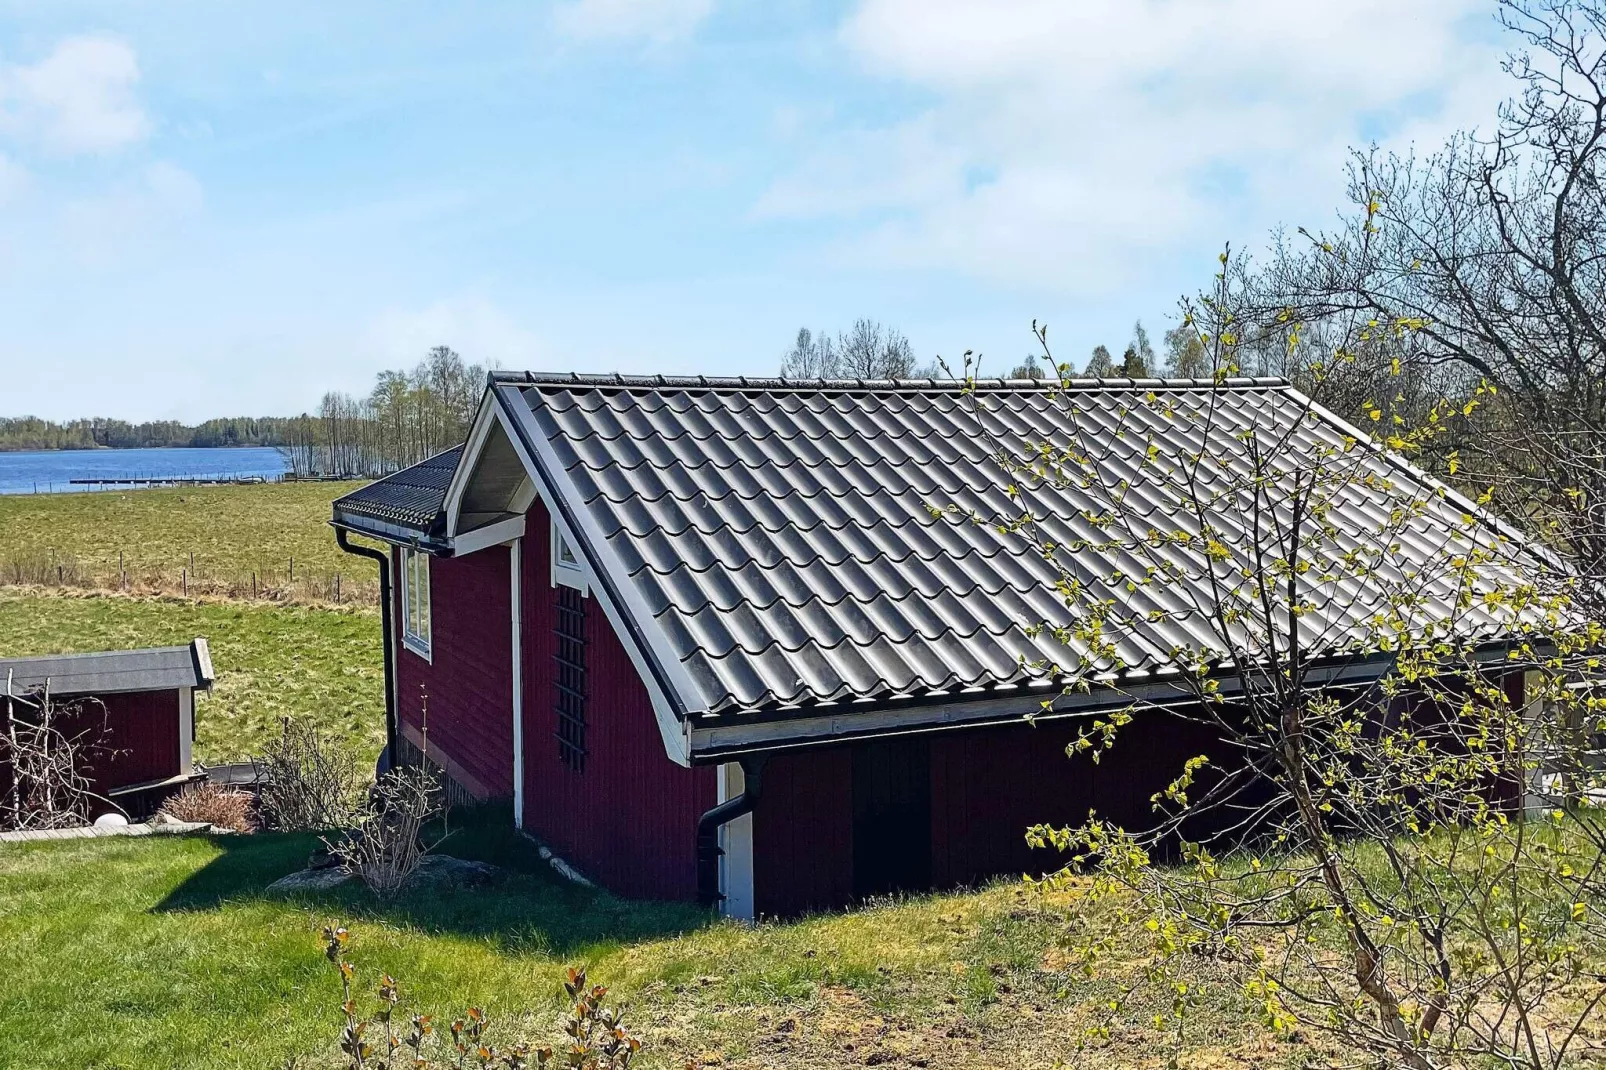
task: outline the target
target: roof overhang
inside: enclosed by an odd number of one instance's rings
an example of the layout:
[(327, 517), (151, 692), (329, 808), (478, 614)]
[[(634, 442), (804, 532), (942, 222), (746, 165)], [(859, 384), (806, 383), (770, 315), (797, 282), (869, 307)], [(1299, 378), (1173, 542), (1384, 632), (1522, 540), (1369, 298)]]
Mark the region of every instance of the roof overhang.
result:
[(408, 526), (362, 514), (352, 513), (336, 508), (330, 521), (331, 526), (397, 546), (422, 550), (438, 556), (453, 557), (454, 550), (450, 543)]
[(185, 646), (105, 651), (0, 659), (0, 697), (23, 698), (48, 687), (52, 696), (100, 695), (175, 690), (211, 689), (215, 678), (207, 640), (199, 637)]
[[(747, 755), (874, 738), (935, 733), (954, 729), (1091, 717), (1136, 705), (1148, 708), (1182, 707), (1198, 703), (1198, 693), (1175, 672), (1167, 677), (1128, 677), (1095, 685), (1086, 690), (1068, 690), (1049, 683), (880, 702), (838, 703), (825, 707), (723, 715), (694, 726), (690, 733), (692, 760), (695, 764), (720, 762)], [(1380, 680), (1395, 663), (1394, 655), (1379, 654), (1333, 661), (1307, 669), (1304, 686), (1328, 689), (1368, 687)], [(1511, 660), (1508, 644), (1490, 644), (1477, 652), (1478, 667), (1520, 673), (1529, 663)], [(1215, 673), (1219, 696), (1229, 701), (1244, 692), (1245, 680), (1264, 674), (1264, 670), (1226, 671)]]

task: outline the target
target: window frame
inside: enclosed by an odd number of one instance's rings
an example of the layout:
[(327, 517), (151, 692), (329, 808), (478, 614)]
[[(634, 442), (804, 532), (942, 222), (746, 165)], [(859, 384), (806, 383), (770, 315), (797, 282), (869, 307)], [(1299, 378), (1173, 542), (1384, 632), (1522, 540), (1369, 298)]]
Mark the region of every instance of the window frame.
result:
[(429, 560), (431, 555), (423, 551), (402, 546), (400, 551), (401, 625), (400, 632), (403, 644), (406, 648), (427, 661), (432, 661), (432, 603)]
[(550, 565), (552, 586), (566, 586), (577, 590), (584, 596), (589, 596), (589, 585), (584, 567), (574, 550), (572, 542), (565, 537), (554, 517), (551, 522), (550, 551), (551, 561)]

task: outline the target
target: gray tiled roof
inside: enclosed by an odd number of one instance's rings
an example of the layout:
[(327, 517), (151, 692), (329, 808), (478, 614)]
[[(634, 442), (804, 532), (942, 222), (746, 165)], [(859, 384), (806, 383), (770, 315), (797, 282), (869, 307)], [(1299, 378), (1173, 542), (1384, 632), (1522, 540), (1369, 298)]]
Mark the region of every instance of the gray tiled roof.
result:
[(0, 695), (9, 679), (13, 694), (22, 695), (43, 688), (48, 680), (52, 693), (64, 696), (211, 687), (213, 672), (206, 640), (197, 639), (191, 645), (0, 659)]
[[(1030, 663), (1071, 664), (1076, 654), (1029, 624), (1067, 619), (1054, 570), (1023, 538), (950, 516), (934, 517), (930, 508), (953, 505), (991, 517), (1009, 508), (1004, 479), (967, 399), (954, 384), (531, 376), (497, 386), (518, 391), (621, 574), (627, 578), (713, 713), (1021, 684), (1042, 673)], [(1136, 450), (1152, 439), (1229, 455), (1240, 448), (1231, 437), (1246, 427), (1289, 432), (1287, 449), (1297, 452), (1343, 442), (1349, 432), (1279, 380), (1241, 380), (1218, 385), (1188, 381), (1087, 381), (1074, 387), (1083, 420), (1128, 427)], [(1115, 671), (1131, 673), (1162, 667), (1177, 643), (1209, 645), (1214, 631), (1196, 616), (1201, 593), (1111, 582), (1112, 570), (1142, 563), (1083, 553), (1070, 563), (1095, 598), (1112, 597), (1131, 609), (1137, 624), (1121, 634)], [(1064, 437), (1067, 402), (1042, 383), (983, 382), (977, 394), (990, 430), (1014, 450), (1043, 435)], [(1097, 536), (1084, 517), (1096, 504), (1074, 491), (1046, 490), (1038, 499), (1047, 532), (1060, 543)], [(1310, 625), (1341, 639), (1358, 637), (1381, 597), (1373, 590), (1318, 606)], [(1147, 436), (1132, 433), (1145, 418), (1132, 399), (1150, 395), (1184, 413), (1204, 407), (1213, 394), (1218, 415), (1206, 431), (1182, 421)], [(1387, 515), (1389, 491), (1349, 491), (1333, 513), (1340, 530), (1366, 531)], [(1439, 554), (1462, 526), (1466, 503), (1451, 495), (1419, 522), (1422, 554)], [(1367, 462), (1405, 494), (1434, 496), (1427, 480), (1380, 454)], [(1149, 484), (1144, 505), (1179, 522), (1178, 489)]]
[(457, 446), (361, 488), (336, 500), (333, 507), (336, 518), (350, 520), (367, 517), (425, 534), (437, 527), (447, 490), (463, 450), (463, 446)]

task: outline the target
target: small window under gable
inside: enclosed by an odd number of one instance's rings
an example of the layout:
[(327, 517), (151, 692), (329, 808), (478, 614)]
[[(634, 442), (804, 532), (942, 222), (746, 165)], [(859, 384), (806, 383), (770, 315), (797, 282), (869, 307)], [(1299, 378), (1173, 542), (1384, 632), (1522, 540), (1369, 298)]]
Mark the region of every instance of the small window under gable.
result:
[(564, 537), (555, 519), (551, 527), (551, 568), (553, 585), (573, 588), (584, 594), (588, 594), (588, 586), (584, 569), (568, 540)]
[(431, 630), (431, 611), (429, 565), (430, 554), (405, 548), (401, 550), (402, 637), (404, 645), (427, 660), (430, 656)]

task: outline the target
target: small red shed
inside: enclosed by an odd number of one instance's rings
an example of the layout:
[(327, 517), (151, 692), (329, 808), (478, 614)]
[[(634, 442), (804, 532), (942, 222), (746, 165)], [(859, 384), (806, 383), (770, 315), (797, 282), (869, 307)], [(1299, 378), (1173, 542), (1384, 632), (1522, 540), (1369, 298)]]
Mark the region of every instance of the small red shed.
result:
[[(170, 794), (196, 777), (192, 759), (196, 691), (211, 689), (215, 677), (206, 638), (198, 638), (183, 646), (0, 659), (0, 716), (23, 716), (23, 705), (34, 708), (46, 692), (59, 709), (73, 711), (62, 731), (83, 741), (88, 761), (86, 773), (93, 797), (89, 818), (118, 810), (131, 817), (147, 816)], [(0, 763), (0, 789), (10, 790), (10, 770)]]
[[(1333, 450), (1368, 437), (1317, 407), (1283, 380), (811, 381), (494, 373), (465, 444), (334, 501), (332, 522), (343, 547), (381, 562), (390, 755), (405, 762), (426, 749), (463, 797), (508, 800), (510, 817), (583, 873), (623, 895), (714, 901), (733, 916), (798, 913), (893, 891), (955, 885), (1059, 864), (1027, 846), (1024, 830), (1037, 822), (1077, 823), (1093, 808), (1116, 821), (1139, 821), (1186, 758), (1220, 749), (1197, 722), (1153, 709), (1100, 764), (1067, 762), (1064, 749), (1092, 715), (1128, 706), (1137, 692), (1156, 706), (1193, 700), (1153, 670), (1191, 632), (1187, 613), (1162, 603), (1142, 606), (1146, 626), (1123, 635), (1104, 682), (1070, 692), (1045, 666), (1075, 664), (1076, 654), (1040, 623), (1066, 616), (1056, 567), (1018, 533), (968, 521), (972, 513), (1007, 508), (1012, 491), (993, 451), (1064, 434), (1065, 397), (1117, 436), (1136, 396), (1219, 417), (1175, 432), (1218, 436), (1223, 456), (1249, 426), (1291, 450)], [(1037, 505), (1061, 546), (1077, 546), (1091, 506), (1070, 487), (1046, 487)], [(1445, 546), (1464, 535), (1477, 505), (1445, 489), (1423, 520)], [(1091, 600), (1144, 600), (1113, 578), (1113, 562), (1085, 550), (1076, 564)], [(1362, 686), (1383, 673), (1388, 657), (1351, 650), (1320, 667), (1333, 686)], [(1427, 477), (1378, 452), (1377, 496), (1421, 493)], [(1360, 498), (1333, 510), (1331, 523), (1359, 531), (1388, 503)], [(1359, 627), (1360, 605), (1330, 607), (1333, 628)], [(1178, 508), (1186, 490), (1160, 488), (1154, 509)], [(381, 550), (348, 541), (354, 533), (388, 544)]]

